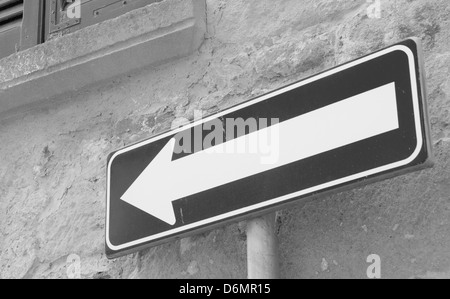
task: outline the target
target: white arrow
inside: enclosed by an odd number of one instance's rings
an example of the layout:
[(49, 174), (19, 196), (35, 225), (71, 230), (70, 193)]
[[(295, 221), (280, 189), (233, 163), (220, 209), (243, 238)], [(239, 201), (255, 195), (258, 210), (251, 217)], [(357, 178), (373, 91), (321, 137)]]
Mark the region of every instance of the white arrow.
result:
[[(322, 153), (391, 131), (399, 128), (395, 87), (395, 82), (369, 91), (272, 126), (229, 141), (174, 161), (172, 159), (176, 139), (171, 139), (168, 143), (145, 169), (123, 195), (122, 200), (151, 215), (171, 225), (176, 223), (172, 202), (207, 190), (264, 172)], [(265, 140), (270, 137), (270, 151), (278, 153), (278, 158), (270, 163), (262, 163), (261, 154), (247, 152), (239, 153), (229, 149), (251, 149), (258, 141)]]

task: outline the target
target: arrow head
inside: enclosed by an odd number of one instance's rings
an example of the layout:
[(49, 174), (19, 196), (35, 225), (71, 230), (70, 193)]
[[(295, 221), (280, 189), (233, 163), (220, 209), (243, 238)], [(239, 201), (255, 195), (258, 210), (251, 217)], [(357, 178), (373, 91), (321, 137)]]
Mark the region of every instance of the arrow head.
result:
[(173, 198), (167, 195), (171, 192), (167, 192), (167, 180), (171, 178), (170, 164), (172, 161), (173, 152), (175, 144), (175, 139), (171, 139), (166, 145), (150, 163), (128, 189), (121, 197), (122, 200), (135, 207), (171, 225), (175, 225), (176, 221), (172, 203)]

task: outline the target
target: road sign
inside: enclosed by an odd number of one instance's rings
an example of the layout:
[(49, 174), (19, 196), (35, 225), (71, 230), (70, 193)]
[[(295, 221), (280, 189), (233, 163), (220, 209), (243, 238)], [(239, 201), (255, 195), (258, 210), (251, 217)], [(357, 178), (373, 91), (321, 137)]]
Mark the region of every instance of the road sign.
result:
[(272, 211), (293, 203), (327, 193), (340, 191), (425, 167), (430, 165), (430, 147), (426, 106), (423, 93), (420, 45), (414, 38), (348, 63), (171, 131), (114, 152), (108, 157), (107, 177), (106, 253), (112, 258), (230, 222)]

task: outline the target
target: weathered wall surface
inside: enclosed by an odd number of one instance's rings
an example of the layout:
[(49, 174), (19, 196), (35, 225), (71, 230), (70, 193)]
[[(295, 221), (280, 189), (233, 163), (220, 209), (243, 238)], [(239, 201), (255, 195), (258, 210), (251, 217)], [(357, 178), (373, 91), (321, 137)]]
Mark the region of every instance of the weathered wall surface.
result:
[(288, 278), (365, 278), (367, 268), (366, 257), (373, 253), (381, 256), (382, 278), (450, 277), (450, 3), (446, 0), (381, 0), (381, 19), (367, 14), (369, 3), (364, 0), (345, 1), (339, 0), (207, 0), (208, 35), (199, 51), (190, 57), (121, 77), (76, 93), (0, 115), (0, 278), (67, 278), (67, 256), (77, 254), (81, 259), (81, 276), (85, 278), (246, 278), (245, 224), (237, 224), (111, 261), (104, 257), (105, 167), (108, 153), (127, 144), (146, 138), (170, 128), (172, 122), (178, 117), (192, 118), (195, 109), (212, 113), (260, 94), (414, 35), (420, 37), (424, 43), (429, 105), (435, 162), (434, 168), (406, 175), (349, 192), (316, 200), (281, 213), (279, 224), (282, 276)]

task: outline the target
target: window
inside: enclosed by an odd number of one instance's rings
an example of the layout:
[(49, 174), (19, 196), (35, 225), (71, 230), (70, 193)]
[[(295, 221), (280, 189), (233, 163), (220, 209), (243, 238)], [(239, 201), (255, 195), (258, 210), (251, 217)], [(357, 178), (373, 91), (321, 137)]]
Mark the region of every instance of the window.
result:
[[(159, 2), (163, 0), (53, 0), (0, 0), (0, 59), (21, 50), (23, 50), (50, 39), (54, 35), (65, 34), (92, 25), (155, 2)], [(72, 17), (68, 12), (73, 5), (80, 4), (80, 12), (79, 16)]]
[(42, 42), (42, 34), (43, 0), (0, 0), (0, 59), (21, 50), (28, 48)]

